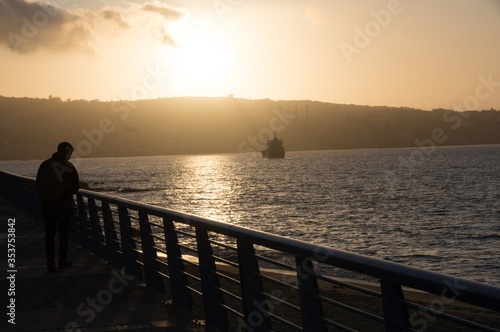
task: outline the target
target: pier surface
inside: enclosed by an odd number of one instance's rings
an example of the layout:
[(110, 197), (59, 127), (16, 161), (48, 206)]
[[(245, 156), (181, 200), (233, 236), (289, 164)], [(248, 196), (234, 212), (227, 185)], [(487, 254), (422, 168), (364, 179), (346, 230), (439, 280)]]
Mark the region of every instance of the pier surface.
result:
[[(123, 330), (128, 331), (205, 331), (205, 328), (192, 322), (189, 312), (183, 309), (167, 305), (163, 301), (167, 300), (163, 294), (152, 289), (143, 287), (140, 281), (129, 276), (123, 275), (121, 270), (108, 264), (100, 258), (92, 255), (89, 251), (72, 242), (69, 247), (69, 258), (74, 264), (69, 268), (52, 273), (47, 272), (44, 248), (44, 224), (1, 198), (0, 200), (0, 239), (0, 248), (2, 276), (0, 282), (2, 315), (0, 325), (0, 331), (80, 331), (85, 332)], [(9, 219), (15, 230), (15, 267), (9, 267), (7, 262), (8, 248), (7, 238)], [(8, 308), (13, 298), (15, 306), (14, 310)]]

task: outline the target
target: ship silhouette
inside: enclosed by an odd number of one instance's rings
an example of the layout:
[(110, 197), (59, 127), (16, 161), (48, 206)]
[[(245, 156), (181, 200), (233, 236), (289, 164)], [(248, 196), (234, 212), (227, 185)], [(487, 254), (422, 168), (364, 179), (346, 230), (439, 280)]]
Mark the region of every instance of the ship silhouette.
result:
[(266, 158), (284, 158), (285, 154), (285, 151), (282, 139), (278, 139), (278, 138), (275, 132), (273, 140), (267, 140), (267, 148), (261, 152), (263, 157)]

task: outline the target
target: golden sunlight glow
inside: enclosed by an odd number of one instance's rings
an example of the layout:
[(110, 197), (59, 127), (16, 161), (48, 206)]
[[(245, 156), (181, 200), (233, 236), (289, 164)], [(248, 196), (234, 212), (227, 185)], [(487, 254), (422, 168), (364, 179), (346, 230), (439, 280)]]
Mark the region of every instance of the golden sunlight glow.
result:
[[(312, 100), (335, 103), (421, 108), (429, 110), (436, 108), (454, 108), (473, 97), (482, 77), (490, 82), (487, 87), (488, 97), (481, 99), (477, 109), (497, 108), (500, 103), (500, 77), (498, 32), (500, 28), (500, 0), (457, 1), (453, 0), (429, 1), (268, 1), (215, 1), (174, 1), (164, 0), (120, 1), (76, 0), (38, 12), (43, 0), (0, 0), (0, 13), (11, 13), (2, 17), (0, 47), (0, 71), (6, 79), (0, 80), (0, 95), (20, 97), (46, 97), (53, 95), (66, 99), (108, 100), (141, 99), (194, 96), (213, 97), (233, 95), (238, 98), (284, 100)], [(51, 14), (58, 14), (58, 19), (51, 19)]]
[[(179, 178), (178, 188), (186, 187), (184, 190), (190, 191), (189, 195), (193, 204), (189, 208), (200, 207), (190, 211), (191, 213), (225, 222), (238, 222), (237, 216), (231, 217), (231, 207), (232, 201), (237, 193), (238, 188), (229, 180), (235, 177), (228, 170), (218, 155), (206, 155), (204, 156), (186, 156), (182, 158), (182, 169), (186, 170)], [(229, 211), (229, 216), (226, 211)]]
[(234, 61), (234, 55), (225, 49), (222, 38), (217, 38), (210, 36), (202, 29), (188, 38), (185, 38), (176, 53), (175, 62), (178, 82), (182, 85), (188, 85), (198, 90), (197, 93), (202, 94), (208, 93), (211, 90), (219, 83), (225, 81), (229, 75), (231, 67)]

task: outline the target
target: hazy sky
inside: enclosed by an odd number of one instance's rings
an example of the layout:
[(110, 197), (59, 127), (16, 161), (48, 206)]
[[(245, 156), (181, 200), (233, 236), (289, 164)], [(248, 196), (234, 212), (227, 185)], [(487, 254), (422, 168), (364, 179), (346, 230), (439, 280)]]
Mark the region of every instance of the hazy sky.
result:
[(129, 1), (109, 0), (0, 0), (0, 95), (38, 97), (58, 96), (62, 98), (114, 100), (183, 96), (228, 96), (256, 99), (307, 99), (339, 103), (371, 105), (404, 106), (427, 109), (437, 108), (474, 109), (500, 108), (500, 0), (307, 0), (198, 0)]

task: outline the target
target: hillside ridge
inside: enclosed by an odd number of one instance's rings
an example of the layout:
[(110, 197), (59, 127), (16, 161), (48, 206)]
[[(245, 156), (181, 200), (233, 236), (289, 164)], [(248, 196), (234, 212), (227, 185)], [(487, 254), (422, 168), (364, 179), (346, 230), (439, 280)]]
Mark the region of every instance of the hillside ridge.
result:
[(338, 104), (307, 100), (276, 101), (267, 99), (252, 100), (229, 97), (181, 97), (131, 101), (108, 101), (62, 100), (56, 97), (46, 99), (0, 97), (1, 141), (0, 159), (43, 159), (49, 157), (61, 140), (71, 142), (75, 148), (75, 157), (102, 157), (249, 152), (260, 151), (265, 147), (265, 142), (275, 133), (284, 140), (286, 151), (345, 149), (387, 148), (492, 144), (500, 144), (500, 112), (495, 109), (459, 112), (443, 109), (429, 111), (404, 107), (370, 106)]

